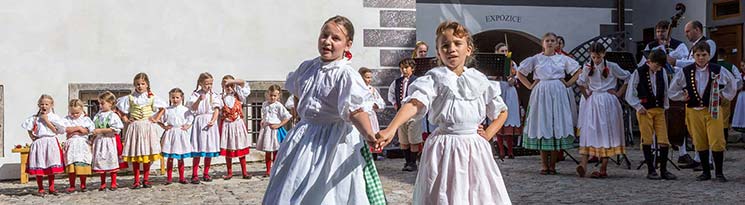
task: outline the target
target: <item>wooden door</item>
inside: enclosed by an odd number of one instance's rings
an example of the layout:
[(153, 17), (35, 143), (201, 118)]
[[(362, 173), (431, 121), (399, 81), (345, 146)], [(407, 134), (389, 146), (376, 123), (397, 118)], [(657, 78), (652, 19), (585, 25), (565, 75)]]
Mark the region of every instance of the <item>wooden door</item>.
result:
[(723, 48), (724, 53), (719, 53), (719, 55), (728, 62), (739, 66), (739, 62), (743, 61), (743, 24), (738, 24), (740, 25), (735, 25), (716, 27), (716, 30), (711, 32), (710, 37), (716, 42), (719, 52), (721, 52)]

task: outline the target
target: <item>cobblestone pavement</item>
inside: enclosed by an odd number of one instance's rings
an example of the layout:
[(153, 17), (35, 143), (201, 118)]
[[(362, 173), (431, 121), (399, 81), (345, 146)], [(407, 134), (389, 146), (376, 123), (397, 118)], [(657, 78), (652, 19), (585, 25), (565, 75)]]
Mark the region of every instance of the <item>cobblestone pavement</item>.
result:
[[(613, 164), (609, 165), (609, 178), (605, 179), (577, 178), (574, 169), (576, 165), (569, 159), (557, 165), (558, 176), (539, 176), (540, 165), (538, 156), (526, 156), (498, 162), (512, 201), (517, 204), (619, 204), (683, 203), (730, 204), (741, 203), (745, 196), (745, 144), (729, 145), (725, 158), (725, 174), (729, 180), (726, 184), (710, 181), (696, 183), (695, 178), (698, 174), (689, 169), (678, 171), (671, 168), (680, 179), (672, 181), (651, 181), (644, 178), (645, 170), (635, 170), (642, 157), (637, 147), (629, 148), (628, 155), (632, 164), (631, 170)], [(154, 175), (154, 188), (133, 190), (122, 188), (116, 191), (106, 191), (100, 192), (95, 189), (99, 183), (98, 177), (90, 177), (88, 184), (88, 192), (84, 193), (61, 194), (57, 196), (48, 195), (44, 197), (31, 195), (36, 189), (34, 181), (24, 185), (15, 180), (0, 182), (0, 204), (91, 204), (95, 203), (110, 204), (128, 203), (133, 204), (260, 204), (268, 179), (260, 176), (246, 181), (237, 177), (227, 181), (220, 179), (198, 185), (182, 184), (163, 185), (165, 176)], [(415, 173), (401, 171), (403, 159), (388, 159), (377, 162), (386, 195), (391, 204), (410, 204), (415, 177)], [(263, 163), (250, 163), (249, 168), (256, 175), (261, 175), (264, 168)], [(122, 187), (132, 184), (132, 175), (119, 177), (119, 183)], [(212, 174), (215, 179), (225, 172), (225, 166), (214, 166)], [(56, 180), (57, 190), (64, 190), (68, 186), (65, 178)], [(575, 149), (568, 152), (578, 157)], [(187, 167), (187, 175), (191, 171)]]

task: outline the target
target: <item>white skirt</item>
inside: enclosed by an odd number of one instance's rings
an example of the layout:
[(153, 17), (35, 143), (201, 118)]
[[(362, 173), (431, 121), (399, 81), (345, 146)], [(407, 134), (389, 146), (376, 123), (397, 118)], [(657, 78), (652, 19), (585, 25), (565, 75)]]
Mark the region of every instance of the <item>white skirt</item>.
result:
[(737, 101), (736, 105), (732, 113), (733, 115), (731, 126), (733, 128), (744, 130), (745, 130), (745, 91), (740, 91), (738, 94)]
[(162, 138), (162, 153), (164, 157), (172, 158), (177, 159), (182, 159), (191, 157), (192, 150), (192, 146), (189, 132), (181, 129), (180, 125), (179, 127), (174, 127), (170, 129), (165, 131)]
[(87, 136), (73, 136), (65, 142), (65, 150), (66, 164), (64, 165), (69, 165), (75, 163), (79, 163), (92, 164), (92, 156), (91, 147), (88, 143)]
[(113, 171), (118, 170), (122, 161), (118, 153), (117, 146), (117, 138), (112, 133), (110, 136), (104, 135), (100, 135), (94, 138), (93, 143), (93, 149), (92, 168), (94, 172), (102, 172)]
[(263, 199), (263, 204), (369, 204), (366, 193), (365, 182), (363, 174), (363, 169), (365, 161), (360, 153), (364, 143), (357, 130), (350, 124), (342, 121), (313, 124), (303, 119), (288, 133), (287, 137), (280, 147), (271, 174), (270, 180)]
[(221, 151), (222, 155), (230, 157), (238, 157), (245, 156), (249, 151), (249, 147), (253, 141), (249, 135), (245, 124), (241, 118), (239, 118), (234, 121), (224, 121), (222, 125), (222, 130), (220, 144)]
[[(585, 147), (606, 153), (614, 148), (617, 149), (624, 147), (623, 122), (621, 106), (616, 96), (606, 92), (595, 92), (588, 98), (587, 98), (580, 108), (579, 122), (580, 134), (580, 148)], [(607, 157), (604, 153), (601, 157)]]
[(492, 155), (491, 144), (476, 133), (466, 134), (441, 134), (437, 131), (425, 141), (414, 190), (413, 204), (511, 204), (501, 173)]
[(192, 146), (192, 157), (216, 157), (220, 155), (220, 139), (219, 126), (216, 121), (213, 126), (207, 126), (212, 117), (212, 114), (202, 114), (195, 117), (191, 131), (191, 136), (190, 138)]
[(138, 120), (130, 123), (127, 128), (124, 137), (124, 142), (122, 156), (125, 157), (138, 157), (155, 155), (161, 153), (160, 135), (158, 132), (159, 128), (156, 124), (146, 120)]
[(568, 91), (564, 84), (559, 80), (541, 80), (534, 88), (531, 93), (529, 104), (528, 113), (525, 126), (522, 133), (529, 138), (541, 138), (545, 139), (558, 138), (563, 138), (569, 136), (574, 136), (573, 117), (571, 105), (569, 98)]
[(562, 82), (562, 84), (566, 89), (567, 96), (569, 100), (570, 110), (571, 111), (572, 123), (573, 128), (579, 127), (578, 126), (578, 118), (579, 112), (578, 103), (576, 98), (576, 94), (574, 91), (573, 86), (571, 87), (565, 87)]
[(260, 151), (269, 152), (277, 151), (279, 149), (280, 143), (277, 135), (279, 130), (275, 129), (271, 129), (270, 126), (266, 126), (261, 128), (258, 139), (257, 140), (256, 149)]
[(508, 108), (508, 115), (507, 119), (504, 124), (504, 126), (511, 127), (521, 127), (520, 108), (519, 101), (517, 91), (515, 87), (510, 85), (505, 81), (500, 81), (500, 86), (502, 91), (501, 96)]
[(64, 157), (58, 141), (55, 136), (43, 136), (32, 142), (29, 149), (28, 164), (27, 173), (31, 175), (46, 175), (64, 173)]

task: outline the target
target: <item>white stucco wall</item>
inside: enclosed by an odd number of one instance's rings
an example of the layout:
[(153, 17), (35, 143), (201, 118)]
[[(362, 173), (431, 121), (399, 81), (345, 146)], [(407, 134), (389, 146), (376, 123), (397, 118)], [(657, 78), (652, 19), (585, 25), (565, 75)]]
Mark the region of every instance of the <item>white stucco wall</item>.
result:
[[(419, 3), (417, 7), (417, 39), (434, 42), (435, 36), (435, 30), (440, 22), (446, 20), (454, 20), (465, 24), (472, 34), (495, 29), (507, 29), (525, 32), (534, 36), (539, 39), (547, 32), (552, 32), (565, 37), (566, 43), (565, 50), (569, 51), (581, 43), (600, 34), (599, 24), (611, 24), (611, 8), (605, 8), (548, 7), (522, 6), (465, 5), (457, 4), (429, 4)], [(487, 22), (486, 17), (490, 15), (505, 15), (516, 16), (520, 17), (520, 22), (509, 21)], [(429, 56), (435, 56), (434, 49), (430, 49)]]
[(65, 116), (69, 83), (131, 83), (135, 73), (145, 72), (150, 75), (153, 91), (164, 99), (171, 88), (180, 86), (186, 93), (193, 90), (199, 73), (209, 71), (217, 79), (215, 86), (219, 88), (219, 79), (227, 73), (249, 80), (284, 80), (288, 72), (295, 69), (302, 60), (317, 57), (316, 40), (323, 21), (336, 14), (347, 16), (353, 21), (356, 29), (355, 41), (352, 49), (354, 66), (379, 67), (379, 48), (362, 48), (362, 28), (379, 28), (379, 9), (363, 8), (362, 0), (325, 0), (303, 1), (288, 0), (264, 1), (219, 0), (211, 1), (175, 1), (113, 0), (91, 1), (84, 0), (54, 1), (25, 0), (0, 2), (0, 84), (5, 86), (5, 122), (4, 157), (0, 158), (0, 179), (18, 178), (19, 154), (11, 153), (13, 145), (30, 143), (26, 133), (20, 127), (21, 121), (36, 111), (36, 100), (42, 92), (52, 95), (56, 101), (55, 108), (58, 114)]

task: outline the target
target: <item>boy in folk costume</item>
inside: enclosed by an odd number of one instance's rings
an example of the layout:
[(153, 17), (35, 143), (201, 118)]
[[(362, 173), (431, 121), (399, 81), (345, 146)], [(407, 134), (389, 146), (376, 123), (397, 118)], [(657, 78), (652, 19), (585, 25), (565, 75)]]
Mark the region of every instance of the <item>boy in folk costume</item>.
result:
[[(397, 133), (402, 151), (406, 162), (402, 170), (403, 171), (416, 171), (417, 169), (416, 160), (420, 146), (423, 141), (421, 134), (422, 132), (422, 119), (410, 119), (396, 131)], [(391, 102), (396, 110), (400, 109), (402, 100), (408, 97), (409, 86), (418, 78), (413, 75), (414, 69), (414, 59), (404, 59), (399, 63), (399, 67), (401, 70), (402, 76), (390, 84), (388, 94), (388, 101)]]
[(722, 99), (733, 100), (737, 90), (737, 81), (729, 71), (714, 63), (710, 63), (710, 47), (708, 43), (701, 42), (694, 45), (692, 52), (696, 62), (683, 68), (682, 72), (677, 72), (674, 77), (669, 89), (670, 100), (686, 101), (686, 123), (693, 139), (694, 146), (700, 157), (703, 173), (697, 177), (697, 181), (711, 180), (709, 158), (709, 150), (712, 153), (716, 170), (715, 176), (717, 181), (726, 182), (722, 168), (726, 143), (723, 131), (723, 118), (720, 112), (720, 103)]
[[(668, 81), (667, 72), (662, 71), (663, 67), (666, 63), (667, 56), (664, 51), (655, 48), (649, 55), (649, 60), (645, 59), (643, 65), (635, 70), (629, 79), (625, 97), (628, 104), (636, 110), (641, 136), (643, 154), (648, 169), (647, 178), (655, 180), (660, 179), (665, 179), (672, 180), (678, 178), (667, 170), (667, 159), (670, 145), (667, 132), (667, 125), (665, 115), (665, 110), (669, 108), (669, 101), (667, 97)], [(656, 171), (655, 164), (653, 159), (652, 146), (655, 141), (659, 149), (660, 159), (655, 160), (660, 163), (660, 175)]]

